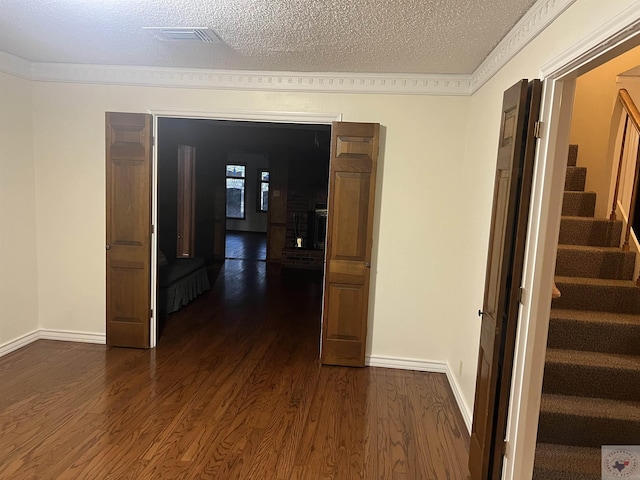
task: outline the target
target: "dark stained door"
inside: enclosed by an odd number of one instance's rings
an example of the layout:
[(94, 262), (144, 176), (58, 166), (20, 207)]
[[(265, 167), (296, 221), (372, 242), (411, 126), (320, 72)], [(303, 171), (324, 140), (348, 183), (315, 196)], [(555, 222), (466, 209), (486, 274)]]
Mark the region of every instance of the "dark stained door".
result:
[(216, 175), (213, 187), (215, 197), (214, 214), (214, 259), (220, 262), (224, 261), (226, 256), (226, 191), (224, 171), (222, 168), (220, 174)]
[(469, 465), (472, 480), (500, 479), (504, 452), (504, 441), (518, 314), (518, 310), (535, 148), (534, 126), (538, 118), (541, 90), (541, 82), (522, 80), (504, 93), (496, 172), (483, 306), (480, 314), (482, 318), (472, 433), (470, 446)]
[(177, 165), (178, 169), (177, 190), (177, 229), (176, 256), (179, 258), (192, 258), (194, 255), (195, 231), (196, 180), (196, 147), (184, 145), (179, 145), (178, 150)]
[(364, 366), (367, 328), (374, 203), (379, 139), (379, 124), (334, 122), (332, 129), (329, 190), (327, 238), (322, 338), (322, 363), (349, 366)]
[(152, 115), (107, 112), (106, 117), (106, 288), (106, 330), (107, 344), (113, 346), (150, 348), (150, 303), (151, 217)]

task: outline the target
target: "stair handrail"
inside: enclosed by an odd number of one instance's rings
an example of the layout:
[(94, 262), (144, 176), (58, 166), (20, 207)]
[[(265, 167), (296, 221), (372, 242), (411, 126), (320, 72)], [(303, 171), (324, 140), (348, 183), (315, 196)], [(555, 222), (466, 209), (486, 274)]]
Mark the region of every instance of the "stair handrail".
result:
[[(610, 220), (616, 220), (616, 214), (623, 162), (625, 151), (627, 130), (630, 122), (640, 137), (640, 112), (626, 89), (620, 89), (617, 96), (617, 100), (621, 105), (624, 111), (625, 119), (621, 142), (620, 155), (618, 161), (618, 165), (617, 174), (613, 198), (612, 210), (610, 216)], [(629, 243), (632, 219), (634, 219), (638, 190), (640, 163), (640, 142), (636, 152), (633, 187), (629, 209), (625, 234), (623, 243), (621, 247), (623, 251), (629, 251), (630, 247)]]

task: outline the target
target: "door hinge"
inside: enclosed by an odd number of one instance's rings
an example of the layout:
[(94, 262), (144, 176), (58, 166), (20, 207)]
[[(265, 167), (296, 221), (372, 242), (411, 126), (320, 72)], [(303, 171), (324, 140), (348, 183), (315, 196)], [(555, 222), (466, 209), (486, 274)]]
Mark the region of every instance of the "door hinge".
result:
[(542, 138), (542, 132), (543, 122), (539, 121), (536, 121), (534, 125), (534, 137), (537, 138)]
[(151, 233), (154, 234), (155, 234), (155, 225), (151, 225)]
[(503, 440), (502, 447), (502, 455), (503, 457), (507, 455), (507, 444), (506, 440)]
[(152, 147), (155, 147), (156, 141), (155, 136), (152, 136), (151, 140)]
[(154, 318), (153, 317), (153, 309), (150, 309), (150, 319)]
[(523, 286), (519, 288), (518, 297), (518, 301), (520, 304), (524, 304), (524, 299), (526, 292)]

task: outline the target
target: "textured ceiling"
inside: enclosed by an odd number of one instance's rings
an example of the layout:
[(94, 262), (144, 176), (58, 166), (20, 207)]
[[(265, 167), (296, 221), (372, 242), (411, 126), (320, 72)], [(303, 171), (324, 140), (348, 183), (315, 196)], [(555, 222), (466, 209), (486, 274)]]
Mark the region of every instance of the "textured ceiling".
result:
[[(37, 62), (67, 63), (272, 71), (471, 74), (536, 0), (171, 0), (0, 0), (0, 50)], [(191, 42), (173, 43), (159, 41), (143, 30), (144, 26), (210, 27), (223, 40), (222, 45)]]

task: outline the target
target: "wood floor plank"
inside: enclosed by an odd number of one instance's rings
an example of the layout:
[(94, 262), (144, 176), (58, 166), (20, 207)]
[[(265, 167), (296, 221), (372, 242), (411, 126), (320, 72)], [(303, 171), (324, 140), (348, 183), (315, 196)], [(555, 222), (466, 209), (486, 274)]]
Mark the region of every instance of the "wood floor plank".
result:
[(133, 479), (258, 479), (262, 480), (373, 479), (467, 480), (468, 435), (444, 375), (376, 368), (320, 367), (319, 350), (322, 278), (268, 267), (265, 263), (233, 260), (214, 270), (213, 289), (169, 318), (157, 348), (147, 351), (40, 340), (0, 359), (0, 479)]

